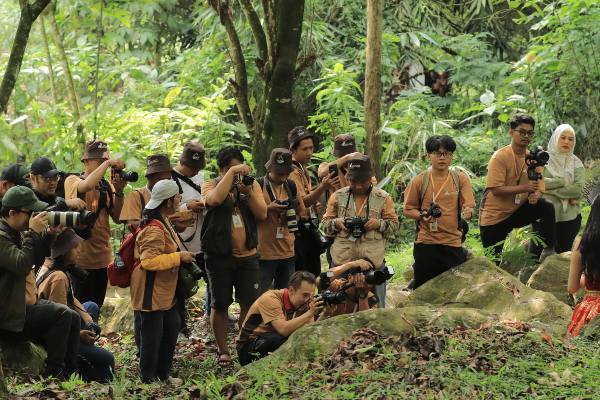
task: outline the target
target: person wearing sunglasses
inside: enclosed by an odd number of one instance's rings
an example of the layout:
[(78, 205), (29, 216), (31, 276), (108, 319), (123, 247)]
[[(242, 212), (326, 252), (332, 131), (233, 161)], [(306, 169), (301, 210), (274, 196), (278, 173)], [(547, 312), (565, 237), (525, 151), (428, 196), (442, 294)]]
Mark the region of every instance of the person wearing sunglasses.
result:
[(77, 358), (79, 343), (80, 316), (66, 306), (37, 298), (33, 269), (35, 265), (39, 265), (43, 259), (40, 249), (45, 247), (43, 235), (49, 227), (45, 210), (48, 204), (39, 200), (31, 189), (23, 186), (15, 186), (8, 190), (2, 200), (0, 227), (0, 289), (3, 300), (0, 304), (0, 338), (18, 341), (31, 340), (44, 346), (47, 352), (44, 375), (64, 379), (77, 370)]
[[(545, 187), (544, 179), (530, 180), (527, 171), (526, 157), (528, 153), (528, 148), (534, 135), (535, 121), (531, 116), (523, 114), (517, 114), (509, 120), (511, 143), (495, 152), (488, 163), (487, 185), (481, 201), (479, 223), (482, 243), (485, 248), (492, 248), (494, 255), (500, 255), (506, 238), (513, 229), (523, 227), (537, 222), (540, 236), (544, 243), (544, 248), (539, 257), (540, 261), (555, 253), (555, 214), (553, 204), (542, 198)], [(536, 172), (541, 174), (543, 169), (539, 167)]]

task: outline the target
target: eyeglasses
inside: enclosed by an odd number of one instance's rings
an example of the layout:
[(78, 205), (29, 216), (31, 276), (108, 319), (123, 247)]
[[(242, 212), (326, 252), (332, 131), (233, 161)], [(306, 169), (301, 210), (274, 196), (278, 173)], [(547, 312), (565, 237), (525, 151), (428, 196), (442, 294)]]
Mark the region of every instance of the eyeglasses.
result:
[(30, 217), (32, 216), (33, 212), (34, 211), (28, 210), (24, 210), (20, 209), (19, 211), (18, 209), (18, 212), (26, 214)]
[(45, 182), (47, 183), (51, 183), (58, 182), (60, 177), (58, 176), (60, 175), (54, 175), (56, 176), (48, 177), (42, 177)]
[(534, 131), (532, 130), (526, 130), (522, 128), (519, 128), (514, 130), (521, 134), (519, 135), (523, 138), (529, 137), (530, 138), (534, 136)]
[(433, 151), (432, 154), (437, 157), (440, 158), (449, 158), (453, 156), (453, 153), (451, 152), (447, 152)]

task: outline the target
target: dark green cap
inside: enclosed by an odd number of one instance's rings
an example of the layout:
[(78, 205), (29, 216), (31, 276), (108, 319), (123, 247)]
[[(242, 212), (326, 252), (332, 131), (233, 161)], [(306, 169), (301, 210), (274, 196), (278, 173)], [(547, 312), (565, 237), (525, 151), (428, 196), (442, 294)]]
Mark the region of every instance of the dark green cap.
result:
[(14, 186), (8, 190), (2, 199), (2, 206), (12, 208), (20, 208), (37, 212), (43, 211), (48, 207), (48, 203), (43, 202), (38, 199), (32, 189), (22, 186)]
[(12, 164), (7, 167), (3, 169), (0, 176), (0, 180), (8, 181), (16, 185), (25, 186), (30, 187), (30, 183), (28, 179), (29, 169), (23, 165), (19, 164)]

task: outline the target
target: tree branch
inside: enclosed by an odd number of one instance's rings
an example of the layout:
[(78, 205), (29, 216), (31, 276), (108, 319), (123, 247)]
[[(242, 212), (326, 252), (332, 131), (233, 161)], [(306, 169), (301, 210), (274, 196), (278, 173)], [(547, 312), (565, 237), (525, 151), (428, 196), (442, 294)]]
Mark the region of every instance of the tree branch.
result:
[(250, 25), (255, 39), (258, 51), (259, 57), (262, 61), (262, 64), (266, 64), (268, 60), (268, 50), (266, 36), (258, 15), (251, 2), (251, 0), (239, 0), (242, 7)]
[(6, 112), (8, 102), (15, 86), (25, 52), (30, 33), (33, 23), (46, 6), (49, 4), (50, 0), (38, 0), (30, 6), (26, 0), (20, 0), (21, 10), (19, 21), (9, 59), (0, 89), (0, 113)]
[(229, 39), (229, 51), (234, 67), (235, 81), (230, 80), (231, 85), (238, 110), (243, 123), (252, 134), (255, 130), (253, 117), (248, 98), (248, 87), (246, 62), (242, 50), (240, 41), (231, 16), (231, 10), (229, 6), (228, 0), (207, 0), (219, 17), (221, 23), (225, 29)]

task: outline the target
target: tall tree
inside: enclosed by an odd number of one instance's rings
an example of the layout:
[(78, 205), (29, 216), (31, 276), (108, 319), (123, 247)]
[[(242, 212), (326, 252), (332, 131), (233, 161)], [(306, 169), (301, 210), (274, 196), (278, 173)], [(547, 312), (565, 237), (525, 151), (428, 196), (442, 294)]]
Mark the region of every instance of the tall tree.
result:
[(297, 61), (300, 48), (304, 13), (304, 0), (262, 0), (262, 20), (251, 0), (238, 0), (247, 22), (251, 28), (258, 56), (255, 61), (258, 68), (258, 74), (264, 86), (254, 109), (251, 105), (248, 83), (247, 61), (243, 53), (238, 33), (234, 23), (233, 10), (228, 0), (209, 0), (210, 4), (219, 16), (221, 22), (228, 36), (229, 51), (234, 68), (235, 79), (229, 80), (231, 85), (240, 118), (252, 136), (253, 153), (256, 166), (261, 169), (273, 147), (287, 146), (287, 134), (296, 124), (296, 114), (292, 101), (292, 90), (298, 75)]
[(47, 33), (43, 16), (40, 20), (40, 24), (41, 34), (46, 55), (48, 67), (48, 74), (51, 86), (51, 93), (53, 102), (55, 103), (58, 101), (56, 84), (53, 65), (53, 61), (51, 55)]
[(47, 7), (51, 0), (38, 0), (31, 4), (26, 0), (19, 0), (19, 4), (21, 10), (18, 25), (6, 70), (0, 88), (0, 114), (6, 113), (7, 105), (16, 83), (26, 48), (32, 26), (43, 10)]
[(384, 0), (367, 0), (367, 48), (364, 101), (365, 113), (366, 147), (366, 152), (371, 158), (377, 178), (381, 180), (381, 131), (380, 133), (381, 121), (380, 117), (381, 111), (381, 106), (382, 84), (381, 78), (382, 70), (382, 33)]

